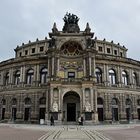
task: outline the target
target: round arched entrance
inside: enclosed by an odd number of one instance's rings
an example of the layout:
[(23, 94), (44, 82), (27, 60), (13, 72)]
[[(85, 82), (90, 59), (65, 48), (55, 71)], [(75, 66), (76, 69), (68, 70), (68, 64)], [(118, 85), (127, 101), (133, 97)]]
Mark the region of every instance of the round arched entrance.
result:
[(79, 116), (80, 114), (80, 97), (76, 92), (70, 91), (66, 93), (63, 98), (63, 118), (65, 122), (75, 122)]

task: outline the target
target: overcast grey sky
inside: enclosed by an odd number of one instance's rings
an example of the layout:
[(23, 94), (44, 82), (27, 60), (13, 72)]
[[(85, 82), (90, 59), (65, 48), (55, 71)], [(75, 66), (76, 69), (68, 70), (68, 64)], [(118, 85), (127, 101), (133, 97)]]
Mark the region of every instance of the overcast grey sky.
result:
[(91, 28), (97, 38), (101, 40), (105, 38), (109, 41), (113, 40), (115, 44), (119, 42), (119, 43), (127, 48), (128, 48), (128, 57), (138, 60), (140, 60), (140, 27), (140, 0), (133, 0), (135, 1), (129, 0), (1, 0), (0, 7), (0, 61), (15, 57), (14, 54), (14, 50), (17, 45), (21, 45), (23, 41), (26, 44), (29, 40), (34, 41), (37, 39), (35, 38), (44, 39), (46, 35), (48, 38), (48, 32), (50, 32), (52, 28), (54, 22), (56, 22), (58, 29), (62, 30), (63, 25), (63, 21), (62, 19), (66, 13), (66, 12), (70, 12), (77, 15), (80, 19), (79, 24), (81, 30), (84, 30), (87, 22), (89, 22)]

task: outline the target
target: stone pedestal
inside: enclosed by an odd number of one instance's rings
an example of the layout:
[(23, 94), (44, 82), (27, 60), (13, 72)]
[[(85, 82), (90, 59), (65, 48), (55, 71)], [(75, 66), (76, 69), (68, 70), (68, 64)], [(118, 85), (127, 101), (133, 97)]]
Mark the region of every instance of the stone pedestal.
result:
[(10, 119), (11, 113), (9, 112), (5, 112), (5, 119)]
[(109, 123), (113, 122), (112, 121), (112, 113), (107, 111), (105, 113), (105, 121)]
[(135, 112), (133, 114), (133, 119), (138, 119), (138, 114), (139, 113)]
[(38, 118), (38, 113), (36, 112), (31, 112), (31, 120), (37, 120)]
[(47, 113), (45, 113), (45, 124), (46, 124), (50, 123), (49, 114)]
[(23, 115), (22, 112), (17, 112), (16, 117), (18, 119), (23, 119)]
[(93, 120), (93, 122), (96, 123), (100, 122), (98, 120), (98, 113), (94, 113), (92, 114), (93, 118), (92, 116)]
[(126, 120), (126, 113), (125, 112), (121, 112), (120, 115), (120, 120)]

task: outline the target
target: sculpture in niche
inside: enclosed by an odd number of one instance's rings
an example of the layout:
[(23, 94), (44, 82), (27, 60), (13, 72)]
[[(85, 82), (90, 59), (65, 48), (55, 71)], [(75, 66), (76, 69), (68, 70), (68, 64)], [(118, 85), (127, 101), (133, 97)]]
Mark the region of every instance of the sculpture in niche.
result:
[(52, 107), (52, 112), (58, 112), (58, 104), (55, 100)]
[(86, 101), (85, 106), (85, 111), (87, 112), (91, 112), (91, 106), (89, 102), (90, 101)]

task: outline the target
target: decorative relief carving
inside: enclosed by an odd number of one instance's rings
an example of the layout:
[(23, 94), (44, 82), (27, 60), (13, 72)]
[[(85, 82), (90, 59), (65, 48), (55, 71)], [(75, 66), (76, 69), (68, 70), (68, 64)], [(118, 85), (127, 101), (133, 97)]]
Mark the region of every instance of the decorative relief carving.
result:
[(60, 70), (63, 70), (69, 68), (75, 68), (79, 71), (82, 71), (83, 69), (82, 62), (78, 61), (63, 61), (61, 62), (60, 63)]

